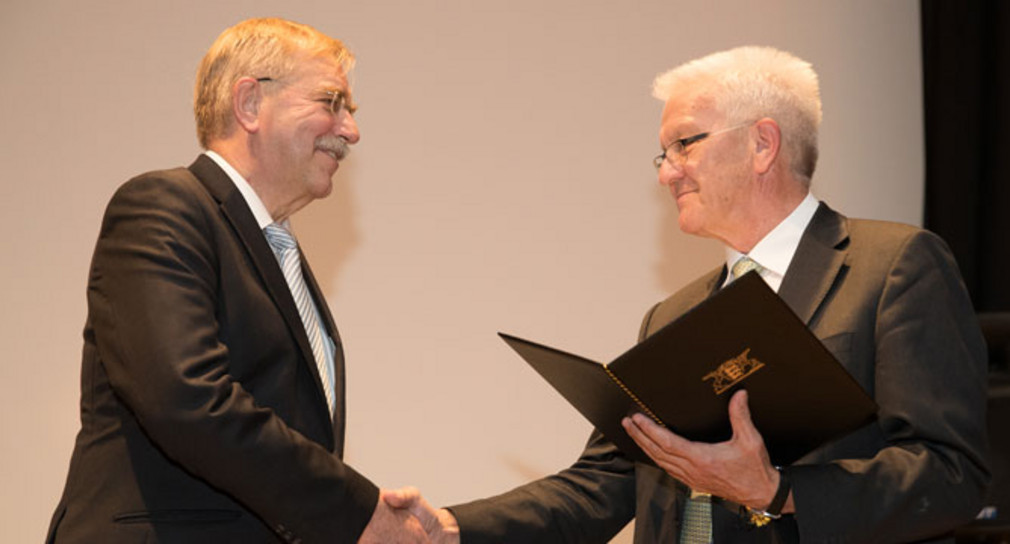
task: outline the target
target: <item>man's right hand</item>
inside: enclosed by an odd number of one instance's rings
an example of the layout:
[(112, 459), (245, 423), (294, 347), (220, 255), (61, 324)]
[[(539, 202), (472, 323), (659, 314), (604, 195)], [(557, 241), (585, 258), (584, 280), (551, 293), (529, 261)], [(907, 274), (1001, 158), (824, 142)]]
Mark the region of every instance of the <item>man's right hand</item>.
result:
[(379, 498), (393, 508), (408, 510), (419, 521), (433, 544), (460, 544), (459, 526), (454, 516), (446, 509), (434, 509), (420, 493), (418, 489), (411, 487), (407, 487), (392, 491), (384, 491)]
[(393, 508), (382, 498), (389, 492), (382, 489), (378, 503), (370, 521), (359, 539), (358, 544), (430, 544), (431, 542), (419, 520), (408, 510)]

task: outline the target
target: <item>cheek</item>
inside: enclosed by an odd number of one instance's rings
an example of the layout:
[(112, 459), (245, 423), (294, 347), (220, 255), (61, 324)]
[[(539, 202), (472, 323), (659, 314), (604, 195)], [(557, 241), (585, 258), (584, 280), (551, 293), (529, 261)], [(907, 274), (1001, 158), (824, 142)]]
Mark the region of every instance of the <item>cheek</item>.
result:
[[(321, 137), (328, 133), (332, 128), (332, 120), (319, 116), (310, 116), (300, 120), (295, 130), (291, 134), (291, 146), (305, 147), (309, 148), (314, 147), (316, 141)], [(327, 117), (333, 117), (327, 113)]]

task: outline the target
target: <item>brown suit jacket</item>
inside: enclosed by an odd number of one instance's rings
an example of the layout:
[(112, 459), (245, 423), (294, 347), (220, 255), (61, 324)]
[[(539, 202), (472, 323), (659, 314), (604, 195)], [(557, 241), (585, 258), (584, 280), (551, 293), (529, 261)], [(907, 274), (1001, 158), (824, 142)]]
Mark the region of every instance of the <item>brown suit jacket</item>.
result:
[[(881, 406), (876, 422), (815, 451), (788, 468), (798, 512), (757, 531), (749, 526), (735, 513), (717, 506), (713, 512), (714, 542), (904, 542), (945, 537), (951, 529), (971, 519), (980, 507), (989, 478), (985, 457), (985, 350), (974, 313), (949, 250), (937, 236), (909, 225), (845, 218), (822, 203), (803, 237), (778, 293)], [(636, 521), (635, 543), (677, 542), (686, 488), (656, 467), (632, 463), (596, 432), (581, 457), (570, 469), (496, 497), (451, 508), (461, 525), (463, 544), (490, 542), (606, 542), (634, 516)], [(651, 309), (641, 326), (643, 339), (712, 294), (721, 284), (726, 270), (720, 266)]]
[(328, 331), (336, 344), (336, 413), (331, 421), (305, 329), (277, 261), (246, 203), (227, 175), (209, 158), (201, 155), (190, 167), (145, 174), (127, 182), (114, 195), (105, 214), (90, 271), (81, 381), (81, 422), (64, 494), (54, 514), (47, 541), (61, 543), (127, 542), (192, 543), (249, 542), (355, 542), (370, 518), (378, 498), (378, 488), (342, 462), (344, 423), (344, 368), (339, 336), (318, 286), (304, 260), (304, 272)]

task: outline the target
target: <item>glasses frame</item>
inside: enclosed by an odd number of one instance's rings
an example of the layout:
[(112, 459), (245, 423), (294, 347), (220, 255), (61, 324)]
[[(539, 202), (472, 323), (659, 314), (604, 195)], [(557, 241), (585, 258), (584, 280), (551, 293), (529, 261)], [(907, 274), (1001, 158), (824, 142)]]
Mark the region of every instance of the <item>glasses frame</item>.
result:
[[(356, 113), (358, 106), (353, 102), (345, 91), (339, 90), (323, 90), (322, 92), (329, 97), (326, 101), (322, 100), (319, 101), (327, 103), (330, 111), (335, 117), (339, 117), (339, 113), (343, 110), (348, 112), (352, 116)], [(276, 82), (276, 79), (268, 77), (255, 78), (257, 82)]]
[[(653, 159), (653, 165), (658, 172), (664, 163), (669, 161), (674, 166), (680, 167), (687, 158), (687, 148), (691, 145), (705, 140), (714, 136), (742, 128), (751, 126), (754, 122), (748, 122), (713, 131), (702, 132), (691, 136), (675, 140)], [(677, 158), (677, 163), (672, 162), (671, 152)]]

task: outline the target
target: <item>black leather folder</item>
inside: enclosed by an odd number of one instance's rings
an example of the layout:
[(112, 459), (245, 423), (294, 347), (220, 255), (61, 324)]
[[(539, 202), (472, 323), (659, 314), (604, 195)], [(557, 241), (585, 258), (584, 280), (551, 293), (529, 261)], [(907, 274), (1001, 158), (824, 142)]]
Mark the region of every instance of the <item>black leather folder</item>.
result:
[(874, 421), (877, 405), (794, 313), (753, 271), (738, 279), (606, 365), (547, 346), (502, 333), (501, 337), (605, 436), (629, 456), (642, 462), (651, 462), (624, 431), (620, 420), (639, 411), (680, 435), (694, 441), (717, 442), (731, 438), (727, 407), (730, 398), (739, 388), (747, 389), (753, 421), (762, 435), (773, 463), (782, 466), (791, 464), (819, 446)]

